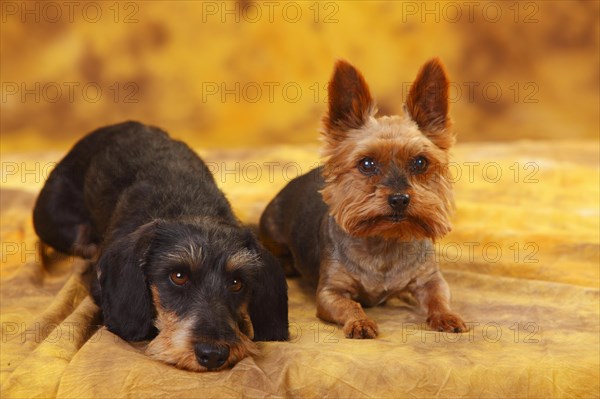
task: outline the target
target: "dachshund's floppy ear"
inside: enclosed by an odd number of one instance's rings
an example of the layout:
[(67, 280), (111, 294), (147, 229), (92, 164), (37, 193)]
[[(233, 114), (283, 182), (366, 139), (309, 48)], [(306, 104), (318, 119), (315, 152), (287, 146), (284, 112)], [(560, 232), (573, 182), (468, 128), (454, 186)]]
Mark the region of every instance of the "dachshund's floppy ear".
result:
[(288, 326), (288, 308), (287, 285), (284, 272), (278, 262), (252, 235), (251, 244), (252, 249), (258, 253), (260, 258), (260, 266), (255, 276), (256, 280), (256, 285), (251, 297), (249, 305), (249, 314), (254, 330), (254, 341), (283, 341), (289, 339)]
[(153, 338), (158, 333), (153, 323), (156, 313), (143, 269), (146, 254), (154, 233), (156, 222), (150, 222), (140, 227), (133, 232), (123, 237), (114, 237), (101, 251), (97, 265), (100, 290), (99, 297), (104, 319), (104, 323), (108, 329), (128, 341), (138, 341)]

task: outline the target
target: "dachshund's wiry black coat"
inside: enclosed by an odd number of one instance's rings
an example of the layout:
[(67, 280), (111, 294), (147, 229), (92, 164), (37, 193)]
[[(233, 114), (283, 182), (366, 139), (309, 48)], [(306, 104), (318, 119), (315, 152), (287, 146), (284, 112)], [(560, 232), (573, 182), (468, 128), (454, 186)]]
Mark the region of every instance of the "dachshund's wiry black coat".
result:
[(147, 351), (151, 356), (182, 368), (203, 371), (230, 366), (256, 350), (251, 340), (284, 340), (288, 339), (287, 289), (284, 275), (275, 260), (257, 241), (251, 232), (241, 226), (203, 161), (184, 143), (170, 139), (162, 130), (132, 121), (95, 130), (78, 142), (52, 172), (38, 198), (34, 211), (34, 228), (43, 242), (62, 252), (96, 259), (97, 278), (92, 289), (94, 299), (102, 309), (104, 322), (109, 329), (128, 341), (152, 339)]

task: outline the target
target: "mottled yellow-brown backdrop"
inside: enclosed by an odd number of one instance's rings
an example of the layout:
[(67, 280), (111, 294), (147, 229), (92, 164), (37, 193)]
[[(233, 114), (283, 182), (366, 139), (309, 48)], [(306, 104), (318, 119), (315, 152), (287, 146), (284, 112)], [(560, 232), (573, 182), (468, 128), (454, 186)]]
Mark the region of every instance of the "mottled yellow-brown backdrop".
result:
[(2, 151), (68, 148), (77, 138), (99, 126), (132, 118), (160, 126), (197, 148), (261, 146), (278, 143), (316, 143), (320, 118), (325, 109), (326, 85), (335, 59), (344, 57), (356, 65), (366, 76), (382, 114), (399, 113), (409, 85), (422, 62), (437, 55), (445, 62), (452, 81), (452, 112), (460, 141), (486, 140), (598, 138), (599, 124), (599, 5), (598, 1), (486, 2), (360, 1), (230, 2), (212, 1), (94, 2), (2, 2), (1, 63), (2, 84), (1, 115)]
[[(8, 397), (260, 397), (485, 397), (530, 398), (598, 397), (600, 382), (599, 245), (599, 1), (403, 1), (201, 2), (189, 1), (107, 2), (1, 0), (0, 35), (1, 96), (0, 269), (0, 397)], [(365, 310), (380, 325), (380, 337), (367, 343), (345, 339), (341, 329), (317, 320), (313, 295), (305, 292), (297, 279), (289, 279), (290, 342), (259, 343), (260, 354), (243, 360), (231, 370), (215, 373), (189, 373), (147, 358), (138, 344), (129, 345), (98, 325), (101, 313), (88, 296), (90, 265), (70, 257), (55, 263), (42, 261), (30, 215), (36, 196), (53, 166), (76, 140), (101, 125), (132, 119), (159, 125), (200, 151), (242, 222), (256, 222), (267, 203), (288, 180), (318, 164), (318, 128), (326, 103), (325, 88), (336, 58), (346, 58), (363, 71), (383, 114), (401, 113), (404, 96), (420, 65), (435, 55), (444, 60), (452, 81), (451, 106), (459, 141), (452, 155), (457, 205), (453, 231), (435, 246), (453, 295), (452, 307), (473, 326), (468, 334), (449, 335), (425, 330), (425, 316), (408, 303), (390, 303)]]

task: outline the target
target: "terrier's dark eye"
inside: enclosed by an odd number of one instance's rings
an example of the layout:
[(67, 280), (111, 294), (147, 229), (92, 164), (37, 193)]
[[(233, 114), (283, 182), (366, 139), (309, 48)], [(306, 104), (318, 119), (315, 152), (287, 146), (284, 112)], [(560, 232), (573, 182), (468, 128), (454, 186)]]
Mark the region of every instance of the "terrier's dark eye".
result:
[(413, 174), (420, 174), (424, 173), (427, 169), (429, 165), (429, 163), (428, 159), (423, 156), (416, 156), (411, 162), (410, 168)]
[(239, 292), (243, 288), (243, 284), (241, 280), (239, 279), (233, 279), (229, 288), (230, 291), (236, 293), (234, 292)]
[(181, 286), (185, 284), (189, 279), (189, 277), (187, 273), (181, 272), (174, 272), (170, 274), (170, 280), (175, 284), (179, 286)]
[(378, 172), (377, 164), (374, 159), (373, 159), (369, 157), (364, 157), (366, 158), (361, 159), (358, 164), (358, 168), (361, 173), (367, 176), (371, 176), (377, 174)]

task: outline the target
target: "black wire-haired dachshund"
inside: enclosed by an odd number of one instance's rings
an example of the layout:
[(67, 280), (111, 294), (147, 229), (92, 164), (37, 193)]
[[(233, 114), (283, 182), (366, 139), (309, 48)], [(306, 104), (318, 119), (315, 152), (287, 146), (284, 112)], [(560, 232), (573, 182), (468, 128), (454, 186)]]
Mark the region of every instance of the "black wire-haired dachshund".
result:
[(98, 129), (79, 141), (51, 173), (37, 200), (33, 214), (35, 230), (43, 242), (61, 252), (95, 260), (97, 278), (92, 285), (92, 296), (102, 310), (104, 322), (108, 329), (128, 341), (151, 340), (146, 351), (152, 357), (180, 368), (197, 371), (216, 370), (231, 366), (243, 358), (257, 352), (253, 341), (275, 341), (288, 339), (287, 287), (284, 275), (276, 260), (260, 245), (250, 230), (241, 226), (205, 164), (186, 144), (173, 140), (162, 130), (135, 122), (127, 122)]

